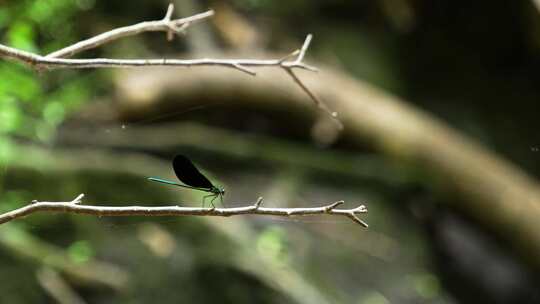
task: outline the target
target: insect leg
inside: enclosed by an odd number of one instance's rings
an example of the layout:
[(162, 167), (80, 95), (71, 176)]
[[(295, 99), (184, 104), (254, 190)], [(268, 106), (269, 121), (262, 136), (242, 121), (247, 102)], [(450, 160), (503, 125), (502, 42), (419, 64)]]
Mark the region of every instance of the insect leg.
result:
[[(202, 208), (204, 208), (205, 204), (205, 202), (206, 198), (214, 196), (214, 194), (208, 194), (210, 195), (206, 195), (203, 197)], [(212, 206), (213, 206), (213, 205), (211, 202)]]
[(213, 202), (219, 195), (214, 194), (212, 200), (211, 198), (210, 204), (211, 204), (213, 208), (215, 208), (215, 204), (214, 206)]

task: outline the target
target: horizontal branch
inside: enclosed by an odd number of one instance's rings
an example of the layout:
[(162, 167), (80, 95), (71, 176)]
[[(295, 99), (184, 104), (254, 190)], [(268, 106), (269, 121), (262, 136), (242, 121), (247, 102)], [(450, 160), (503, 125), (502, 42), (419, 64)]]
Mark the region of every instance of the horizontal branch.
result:
[(222, 208), (202, 208), (171, 206), (126, 206), (120, 207), (85, 205), (80, 205), (85, 194), (81, 194), (76, 198), (69, 202), (42, 202), (34, 201), (30, 204), (15, 210), (0, 215), (0, 224), (38, 212), (47, 212), (72, 213), (99, 216), (109, 216), (113, 217), (124, 216), (216, 216), (227, 217), (237, 215), (264, 215), (288, 217), (295, 216), (308, 216), (325, 214), (332, 215), (344, 216), (365, 227), (369, 226), (356, 215), (359, 213), (367, 213), (367, 209), (364, 205), (351, 209), (335, 209), (345, 202), (339, 201), (325, 206), (308, 208), (269, 208), (261, 207), (262, 198), (259, 198), (256, 202), (251, 205), (242, 207)]
[[(85, 68), (123, 68), (149, 66), (170, 66), (181, 67), (204, 66), (222, 66), (241, 70), (246, 73), (245, 67), (272, 67), (278, 66), (286, 69), (297, 68), (316, 71), (316, 69), (303, 63), (293, 62), (283, 62), (279, 59), (267, 60), (245, 59), (212, 59), (208, 58), (196, 59), (113, 59), (106, 58), (78, 59), (51, 58), (8, 47), (0, 44), (0, 54), (23, 62), (39, 68), (46, 68), (50, 69), (59, 68), (74, 68), (78, 69)], [(249, 74), (255, 75), (255, 72), (250, 71)]]

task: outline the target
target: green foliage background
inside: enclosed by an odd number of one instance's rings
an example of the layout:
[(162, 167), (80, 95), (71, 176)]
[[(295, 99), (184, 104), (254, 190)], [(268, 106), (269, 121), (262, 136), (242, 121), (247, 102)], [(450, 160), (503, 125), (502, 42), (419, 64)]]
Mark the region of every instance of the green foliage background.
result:
[[(2, 61), (0, 67), (0, 161), (4, 166), (14, 155), (13, 143), (11, 139), (15, 137), (38, 141), (45, 143), (49, 142), (54, 134), (55, 129), (64, 119), (67, 114), (76, 109), (93, 95), (98, 87), (98, 77), (93, 73), (80, 73), (76, 71), (66, 71), (54, 77), (44, 77), (32, 70), (20, 65)], [(20, 49), (40, 54), (46, 54), (76, 41), (79, 37), (76, 31), (77, 23), (75, 17), (82, 11), (92, 8), (94, 1), (80, 1), (60, 0), (58, 1), (11, 1), (0, 8), (0, 29), (2, 43)]]

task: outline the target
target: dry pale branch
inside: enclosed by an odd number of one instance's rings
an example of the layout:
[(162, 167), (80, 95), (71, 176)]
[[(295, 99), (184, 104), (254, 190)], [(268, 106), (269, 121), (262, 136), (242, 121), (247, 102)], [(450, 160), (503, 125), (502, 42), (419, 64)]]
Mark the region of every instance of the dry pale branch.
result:
[(170, 3), (166, 15), (162, 20), (142, 22), (134, 25), (117, 28), (112, 30), (74, 44), (49, 54), (45, 57), (52, 58), (61, 58), (70, 57), (80, 52), (97, 47), (121, 38), (139, 34), (143, 32), (158, 31), (167, 32), (167, 38), (170, 42), (176, 34), (184, 33), (185, 29), (193, 23), (210, 17), (214, 15), (214, 11), (211, 10), (188, 17), (185, 18), (170, 20), (175, 6)]
[(337, 113), (333, 111), (305, 85), (293, 71), (295, 69), (302, 69), (312, 71), (317, 71), (317, 69), (304, 63), (304, 58), (312, 38), (311, 33), (307, 36), (302, 47), (283, 58), (266, 60), (246, 59), (213, 59), (209, 58), (195, 59), (125, 59), (96, 58), (84, 59), (72, 59), (64, 58), (86, 50), (100, 46), (120, 38), (130, 36), (149, 31), (162, 31), (167, 33), (167, 39), (172, 40), (174, 34), (183, 33), (186, 28), (194, 22), (208, 18), (215, 13), (211, 10), (185, 18), (171, 20), (174, 8), (171, 3), (164, 18), (160, 20), (143, 22), (134, 25), (118, 28), (79, 42), (44, 56), (10, 47), (0, 44), (0, 57), (14, 60), (26, 64), (39, 70), (65, 68), (79, 69), (86, 68), (121, 68), (158, 66), (181, 67), (204, 66), (221, 66), (235, 69), (253, 76), (257, 73), (250, 68), (267, 67), (276, 67), (281, 68), (289, 74), (295, 82), (321, 110), (327, 113), (341, 130), (343, 126), (337, 117)]
[(0, 224), (38, 212), (52, 212), (84, 214), (98, 216), (179, 216), (216, 216), (227, 217), (235, 215), (264, 215), (288, 217), (295, 216), (306, 216), (319, 215), (323, 214), (345, 216), (364, 227), (368, 227), (367, 223), (358, 218), (357, 213), (367, 213), (367, 209), (364, 204), (352, 209), (335, 209), (345, 201), (339, 201), (322, 207), (300, 208), (269, 208), (261, 207), (262, 198), (259, 198), (254, 204), (243, 207), (221, 208), (203, 208), (172, 206), (130, 206), (118, 207), (106, 206), (84, 205), (81, 204), (84, 194), (81, 194), (70, 202), (42, 202), (34, 201), (30, 204), (15, 210), (0, 215)]
[(291, 77), (294, 81), (310, 98), (320, 109), (329, 114), (334, 121), (337, 125), (340, 130), (343, 130), (343, 125), (340, 120), (339, 121), (337, 112), (333, 111), (308, 88), (300, 79), (293, 70), (292, 66), (287, 67), (283, 65), (283, 64), (287, 62), (286, 60), (292, 56), (298, 54), (297, 58), (292, 63), (297, 65), (302, 64), (303, 59), (308, 48), (312, 38), (310, 33), (306, 38), (303, 45), (301, 49), (295, 51), (288, 56), (281, 59), (282, 66), (284, 69)]
[(38, 282), (45, 291), (60, 304), (70, 303), (71, 304), (86, 304), (87, 302), (82, 299), (82, 298), (58, 272), (51, 268), (47, 267), (43, 267), (37, 271), (36, 276)]

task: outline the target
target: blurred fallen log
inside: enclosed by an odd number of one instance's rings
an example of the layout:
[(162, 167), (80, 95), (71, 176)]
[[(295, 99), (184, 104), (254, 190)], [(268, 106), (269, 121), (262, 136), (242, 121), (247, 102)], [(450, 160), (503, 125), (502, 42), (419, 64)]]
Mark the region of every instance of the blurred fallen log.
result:
[(128, 285), (129, 273), (114, 264), (96, 260), (92, 260), (82, 263), (76, 263), (71, 260), (65, 250), (43, 241), (15, 225), (4, 225), (0, 231), (0, 245), (5, 248), (13, 252), (15, 257), (30, 260), (44, 266), (61, 272), (79, 284), (103, 286), (119, 291), (125, 290)]
[(249, 160), (253, 162), (261, 161), (273, 165), (292, 166), (309, 170), (360, 179), (378, 181), (391, 184), (403, 184), (411, 181), (410, 172), (399, 171), (399, 164), (388, 164), (383, 157), (371, 154), (360, 155), (348, 152), (333, 150), (315, 150), (309, 145), (259, 134), (246, 138), (245, 133), (196, 123), (183, 122), (181, 123), (164, 123), (156, 125), (120, 127), (116, 125), (106, 127), (107, 132), (96, 132), (92, 126), (68, 126), (59, 130), (56, 143), (61, 146), (130, 149), (149, 151), (157, 153), (169, 150), (174, 151), (181, 147), (189, 147), (235, 159)]
[(43, 267), (36, 272), (36, 277), (38, 282), (41, 286), (49, 295), (51, 297), (56, 300), (57, 303), (62, 304), (85, 304), (87, 303), (80, 295), (76, 293), (70, 285), (61, 277), (59, 273), (52, 269), (47, 267)]
[[(454, 197), (453, 206), (480, 222), (497, 235), (519, 250), (521, 254), (536, 265), (540, 267), (540, 233), (540, 192), (537, 182), (525, 172), (449, 126), (435, 117), (401, 100), (338, 71), (324, 68), (315, 76), (304, 73), (305, 83), (332, 108), (338, 112), (345, 127), (344, 133), (340, 135), (359, 146), (371, 146), (387, 156), (421, 171), (434, 189), (445, 192)], [(201, 100), (208, 102), (227, 102), (231, 105), (243, 107), (286, 110), (291, 112), (290, 120), (299, 115), (318, 115), (319, 122), (329, 119), (314, 111), (311, 101), (294, 85), (283, 71), (268, 71), (252, 77), (224, 69), (200, 68), (185, 73), (164, 69), (120, 71), (116, 79), (118, 93), (114, 106), (119, 120), (132, 120), (141, 119), (149, 113), (157, 114), (160, 108), (171, 109), (171, 102), (194, 104)]]

